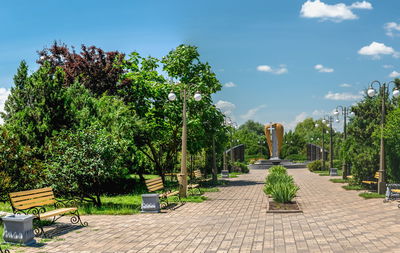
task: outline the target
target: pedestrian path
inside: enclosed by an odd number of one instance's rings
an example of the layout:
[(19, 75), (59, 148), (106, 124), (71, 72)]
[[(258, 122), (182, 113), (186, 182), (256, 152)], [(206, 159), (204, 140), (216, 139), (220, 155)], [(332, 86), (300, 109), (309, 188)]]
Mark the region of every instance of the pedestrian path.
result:
[(219, 192), (206, 193), (210, 200), (200, 203), (188, 203), (174, 211), (160, 214), (144, 214), (124, 216), (87, 216), (83, 218), (90, 223), (89, 227), (69, 232), (54, 240), (46, 242), (44, 246), (35, 248), (21, 248), (21, 252), (150, 252), (311, 252), (400, 252), (400, 211), (395, 203), (383, 203), (381, 199), (365, 200), (359, 197), (357, 192), (342, 190), (341, 185), (329, 182), (329, 177), (324, 177), (311, 173), (305, 169), (290, 169), (289, 174), (293, 175), (296, 183), (300, 186), (299, 199), (304, 212), (299, 214), (266, 214), (267, 199), (262, 190), (265, 177), (267, 173), (265, 170), (253, 170), (248, 174), (232, 179), (229, 185), (221, 188)]

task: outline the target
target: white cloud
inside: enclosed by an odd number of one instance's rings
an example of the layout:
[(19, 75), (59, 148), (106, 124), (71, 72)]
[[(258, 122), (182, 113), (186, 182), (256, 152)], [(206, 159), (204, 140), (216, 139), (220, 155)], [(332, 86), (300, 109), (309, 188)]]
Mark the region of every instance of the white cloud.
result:
[(284, 122), (283, 121), (284, 128), (285, 126), (285, 131), (293, 130), (297, 125), (299, 123), (305, 120), (308, 116), (309, 115), (305, 112), (303, 112), (297, 115), (296, 115), (294, 120), (288, 123)]
[(395, 67), (392, 65), (383, 65), (383, 68), (387, 69)]
[(370, 45), (362, 47), (358, 52), (358, 54), (362, 55), (371, 56), (375, 59), (379, 59), (381, 55), (391, 55), (396, 58), (400, 57), (399, 56), (399, 52), (397, 52), (391, 47), (385, 45), (384, 43), (372, 42)]
[(344, 88), (348, 88), (353, 86), (351, 84), (343, 83), (344, 84), (340, 84), (339, 86)]
[(333, 68), (329, 68), (322, 66), (324, 65), (318, 64), (314, 66), (315, 69), (322, 73), (330, 73), (334, 72), (334, 69)]
[(386, 36), (387, 35), (391, 37), (398, 36), (400, 35), (400, 24), (398, 24), (394, 22), (389, 22), (384, 25), (384, 28), (386, 32)]
[(224, 87), (229, 88), (238, 86), (236, 84), (232, 82), (227, 82), (229, 83), (225, 83), (224, 86)]
[(366, 9), (370, 10), (373, 9), (372, 4), (366, 1), (362, 1), (364, 2), (357, 2), (353, 3), (350, 7), (352, 9)]
[(232, 103), (227, 101), (220, 100), (215, 104), (216, 108), (220, 109), (224, 114), (229, 115), (227, 114), (231, 115), (234, 109), (236, 108), (235, 104)]
[(278, 75), (284, 74), (288, 72), (288, 70), (285, 65), (281, 64), (278, 68), (273, 68), (267, 65), (261, 65), (257, 66), (257, 71), (272, 73)]
[(263, 104), (261, 105), (260, 105), (247, 111), (246, 113), (240, 116), (243, 120), (255, 119), (254, 118), (254, 117), (258, 111), (266, 107), (266, 106), (267, 105)]
[(359, 17), (353, 13), (351, 9), (372, 9), (372, 5), (368, 2), (364, 1), (362, 2), (356, 2), (349, 6), (343, 3), (340, 3), (332, 5), (326, 4), (318, 0), (313, 1), (311, 0), (307, 0), (302, 6), (300, 13), (301, 17), (308, 18), (318, 18), (322, 20), (330, 20), (336, 22), (340, 22), (344, 20), (353, 20)]
[[(10, 94), (10, 89), (2, 88), (0, 88), (0, 111), (3, 112), (4, 112), (4, 110), (5, 102)], [(3, 122), (3, 120), (0, 116), (0, 124), (4, 123)]]
[(394, 78), (396, 78), (400, 76), (400, 73), (396, 71), (392, 71), (389, 75), (389, 77)]
[(330, 91), (325, 95), (325, 99), (332, 100), (342, 100), (346, 101), (357, 100), (362, 98), (362, 95), (360, 94), (344, 93), (334, 93)]

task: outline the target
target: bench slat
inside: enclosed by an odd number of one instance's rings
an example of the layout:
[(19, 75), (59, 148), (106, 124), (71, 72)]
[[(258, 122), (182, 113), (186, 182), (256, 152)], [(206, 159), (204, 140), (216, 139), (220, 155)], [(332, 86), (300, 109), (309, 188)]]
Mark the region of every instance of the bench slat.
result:
[(16, 197), (22, 196), (35, 194), (38, 193), (48, 192), (52, 192), (52, 188), (50, 187), (46, 187), (48, 188), (44, 188), (33, 190), (23, 191), (10, 193), (9, 195), (11, 198)]
[(17, 197), (13, 197), (10, 199), (14, 202), (18, 202), (31, 199), (36, 198), (48, 196), (50, 196), (54, 198), (54, 195), (52, 191), (50, 192), (45, 192), (32, 195), (29, 195)]
[(145, 180), (146, 184), (149, 183), (155, 182), (162, 181), (162, 178), (161, 177), (157, 177), (157, 178)]
[(32, 208), (30, 207), (41, 206), (50, 205), (55, 203), (55, 200), (47, 200), (49, 201), (44, 201), (36, 203), (32, 203), (23, 205), (14, 205), (15, 208), (22, 210)]
[(162, 184), (161, 186), (148, 188), (149, 191), (155, 191), (159, 190), (164, 189), (164, 187)]
[(40, 203), (52, 200), (54, 200), (54, 196), (53, 195), (49, 195), (51, 196), (48, 196), (36, 198), (31, 199), (27, 200), (19, 201), (17, 202), (12, 199), (13, 205), (18, 206), (22, 206), (27, 204), (36, 203)]
[(39, 215), (40, 219), (45, 218), (56, 216), (60, 214), (62, 214), (75, 211), (76, 210), (78, 209), (76, 208), (61, 208), (59, 209), (58, 209), (46, 212)]

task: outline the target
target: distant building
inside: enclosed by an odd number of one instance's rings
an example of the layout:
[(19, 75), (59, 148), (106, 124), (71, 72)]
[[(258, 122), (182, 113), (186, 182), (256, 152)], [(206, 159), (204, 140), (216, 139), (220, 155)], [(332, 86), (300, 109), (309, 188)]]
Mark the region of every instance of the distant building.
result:
[(235, 162), (237, 161), (244, 162), (245, 158), (245, 146), (244, 144), (240, 144), (240, 145), (235, 146), (232, 148), (225, 151), (226, 155), (227, 155), (227, 159), (231, 159), (231, 152), (233, 152), (233, 161)]

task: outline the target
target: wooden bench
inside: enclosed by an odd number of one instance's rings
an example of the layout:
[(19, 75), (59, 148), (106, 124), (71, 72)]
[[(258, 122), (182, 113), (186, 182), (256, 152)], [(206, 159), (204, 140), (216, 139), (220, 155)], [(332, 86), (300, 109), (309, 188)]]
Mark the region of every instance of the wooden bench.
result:
[[(42, 226), (40, 221), (47, 219), (52, 218), (52, 224), (56, 221), (63, 216), (67, 214), (71, 214), (73, 215), (70, 220), (72, 224), (77, 224), (79, 223), (83, 226), (88, 226), (87, 222), (82, 223), (77, 207), (71, 207), (71, 205), (76, 205), (76, 200), (67, 200), (63, 201), (59, 200), (56, 200), (52, 188), (48, 187), (34, 190), (15, 192), (9, 194), (10, 200), (14, 214), (30, 214), (35, 216), (34, 220), (36, 226), (35, 231), (35, 235), (38, 236), (44, 234), (43, 226)], [(49, 210), (48, 206), (53, 206), (54, 210)]]
[(179, 191), (174, 191), (168, 190), (165, 188), (161, 177), (157, 177), (157, 178), (146, 180), (145, 181), (146, 186), (149, 192), (153, 192), (162, 191), (159, 195), (161, 205), (164, 207), (169, 205), (168, 198), (171, 197), (176, 197), (178, 201), (178, 202), (182, 203), (182, 202), (179, 196)]
[(379, 172), (376, 172), (374, 176), (374, 177), (376, 180), (377, 181), (373, 180), (375, 181), (366, 180), (362, 181), (362, 183), (370, 185), (377, 184), (379, 179)]

